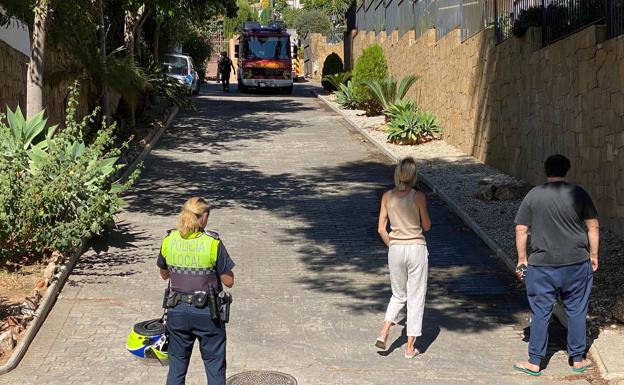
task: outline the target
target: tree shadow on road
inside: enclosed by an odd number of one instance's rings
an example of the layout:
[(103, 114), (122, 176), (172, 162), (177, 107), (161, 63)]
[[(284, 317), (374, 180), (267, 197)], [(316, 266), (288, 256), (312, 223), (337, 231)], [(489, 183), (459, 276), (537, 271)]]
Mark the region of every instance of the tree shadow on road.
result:
[[(381, 194), (392, 186), (392, 165), (376, 159), (343, 163), (333, 167), (310, 167), (302, 174), (287, 173), (269, 174), (258, 168), (243, 162), (217, 161), (207, 164), (190, 160), (180, 161), (160, 153), (150, 155), (150, 167), (137, 187), (129, 196), (127, 211), (169, 216), (178, 211), (181, 202), (194, 195), (207, 197), (216, 210), (238, 206), (248, 210), (264, 210), (285, 219), (291, 225), (271, 231), (283, 234), (279, 241), (295, 248), (295, 255), (305, 266), (307, 275), (293, 280), (304, 288), (341, 298), (334, 305), (354, 313), (370, 312), (382, 315), (391, 294), (387, 275), (387, 251), (377, 235), (377, 216)], [(497, 328), (500, 322), (514, 324), (527, 308), (513, 290), (502, 269), (477, 237), (466, 229), (462, 222), (450, 212), (434, 194), (430, 194), (430, 209), (434, 224), (433, 230), (428, 235), (431, 269), (430, 292), (455, 298), (462, 304), (437, 310), (440, 326), (454, 330), (476, 331)], [(149, 193), (154, 184), (159, 186), (158, 194)], [(483, 316), (499, 317), (497, 323)]]
[(151, 258), (155, 256), (141, 252), (140, 242), (150, 239), (145, 233), (134, 229), (127, 223), (120, 223), (113, 231), (102, 238), (97, 237), (92, 240), (90, 248), (80, 257), (67, 282), (71, 286), (79, 286), (88, 283), (108, 283), (110, 278), (117, 277), (126, 277), (141, 273), (141, 271), (130, 267), (144, 262), (146, 258)]

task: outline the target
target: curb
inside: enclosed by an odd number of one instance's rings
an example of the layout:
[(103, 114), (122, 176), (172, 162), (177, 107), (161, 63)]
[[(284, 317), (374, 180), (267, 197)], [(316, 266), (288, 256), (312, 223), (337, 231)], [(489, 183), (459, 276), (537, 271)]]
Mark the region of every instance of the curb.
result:
[(14, 369), (19, 363), (25, 354), (27, 350), (46, 318), (53, 306), (65, 283), (71, 271), (75, 265), (79, 257), (83, 254), (87, 247), (88, 240), (84, 239), (78, 250), (71, 255), (68, 262), (61, 266), (61, 271), (54, 276), (54, 281), (47, 289), (45, 293), (45, 297), (40, 305), (35, 312), (33, 322), (26, 332), (24, 336), (14, 350), (8, 361), (0, 367), (0, 375), (4, 374)]
[[(418, 171), (418, 178), (442, 199), (451, 209), (496, 255), (512, 273), (515, 273), (516, 265), (511, 257), (505, 253), (501, 247), (474, 221), (468, 213), (464, 210), (451, 198), (439, 188), (425, 175)], [(345, 120), (357, 131), (386, 156), (396, 162), (400, 161), (397, 157), (358, 125), (355, 121), (345, 114), (331, 102), (317, 94), (317, 98), (339, 115)], [(593, 358), (594, 363), (603, 377), (608, 380), (618, 379), (624, 377), (624, 373), (609, 373), (603, 361), (597, 348), (592, 344), (589, 351)], [(563, 308), (558, 302), (554, 307), (553, 314), (562, 325), (567, 329), (567, 318)]]
[[(60, 268), (60, 272), (55, 275), (52, 283), (47, 289), (42, 300), (40, 305), (35, 312), (34, 317), (25, 334), (13, 351), (10, 358), (4, 365), (0, 366), (0, 376), (7, 373), (16, 368), (27, 351), (57, 299), (69, 275), (73, 269), (79, 258), (87, 249), (89, 239), (83, 239), (77, 251), (72, 253), (67, 263), (63, 264)], [(136, 159), (132, 162), (119, 180), (125, 182), (127, 179), (140, 163), (149, 153), (165, 131), (173, 121), (179, 111), (179, 107), (175, 107), (164, 125), (154, 136), (150, 142)]]

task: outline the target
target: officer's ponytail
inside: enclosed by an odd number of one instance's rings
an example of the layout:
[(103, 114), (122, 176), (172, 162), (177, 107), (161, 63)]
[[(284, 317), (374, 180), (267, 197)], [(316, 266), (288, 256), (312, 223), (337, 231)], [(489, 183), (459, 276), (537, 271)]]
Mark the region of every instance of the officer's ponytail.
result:
[(179, 216), (177, 223), (177, 229), (183, 238), (188, 236), (196, 232), (201, 228), (200, 221), (201, 216), (205, 213), (210, 213), (210, 208), (208, 204), (203, 198), (193, 197), (186, 201)]

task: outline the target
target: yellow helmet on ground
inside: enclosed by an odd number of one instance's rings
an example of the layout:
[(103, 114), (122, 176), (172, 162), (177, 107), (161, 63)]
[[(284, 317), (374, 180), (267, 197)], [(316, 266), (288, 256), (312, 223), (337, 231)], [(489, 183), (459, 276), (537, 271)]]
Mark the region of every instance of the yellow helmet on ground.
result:
[(168, 346), (168, 337), (165, 326), (162, 319), (154, 319), (135, 324), (128, 337), (126, 347), (128, 351), (136, 357), (145, 360), (156, 360), (162, 365), (168, 365), (169, 361), (167, 352)]

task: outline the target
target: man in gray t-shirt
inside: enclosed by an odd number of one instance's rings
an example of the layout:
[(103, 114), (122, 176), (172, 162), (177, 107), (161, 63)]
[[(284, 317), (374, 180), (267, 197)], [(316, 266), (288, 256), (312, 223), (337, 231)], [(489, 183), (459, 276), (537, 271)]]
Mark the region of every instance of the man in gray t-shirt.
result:
[[(518, 276), (526, 279), (527, 293), (532, 315), (531, 319), (528, 362), (517, 363), (513, 368), (534, 376), (540, 375), (541, 363), (545, 356), (548, 343), (548, 325), (558, 294), (563, 298), (568, 319), (568, 353), (573, 363), (573, 372), (584, 373), (588, 365), (584, 358), (586, 346), (586, 318), (594, 271), (598, 269), (598, 252), (599, 234), (598, 215), (590, 196), (581, 187), (568, 183), (564, 179), (570, 167), (570, 161), (562, 155), (553, 155), (546, 160), (545, 167), (548, 182), (531, 190), (522, 202), (516, 217), (516, 242), (518, 254)], [(530, 230), (532, 253), (527, 257), (526, 246)], [(523, 265), (528, 267), (524, 274), (521, 269)]]

